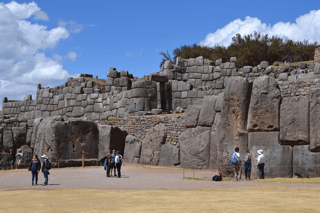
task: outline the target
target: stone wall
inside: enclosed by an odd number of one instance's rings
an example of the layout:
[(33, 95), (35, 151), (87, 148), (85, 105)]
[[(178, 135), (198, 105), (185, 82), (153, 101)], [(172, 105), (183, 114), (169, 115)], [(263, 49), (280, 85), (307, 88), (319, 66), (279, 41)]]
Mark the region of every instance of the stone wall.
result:
[(320, 62), (320, 48), (316, 48), (315, 50), (314, 61), (316, 62)]

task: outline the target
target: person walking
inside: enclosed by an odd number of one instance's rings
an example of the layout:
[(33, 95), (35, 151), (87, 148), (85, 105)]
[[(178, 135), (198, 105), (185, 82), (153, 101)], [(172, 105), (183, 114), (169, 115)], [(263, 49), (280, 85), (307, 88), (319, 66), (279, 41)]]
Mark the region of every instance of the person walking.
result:
[(264, 171), (265, 163), (265, 156), (263, 154), (263, 150), (259, 150), (257, 151), (259, 155), (257, 159), (257, 165), (259, 169), (259, 174), (260, 178), (258, 179), (264, 179), (265, 175)]
[(243, 169), (245, 173), (245, 179), (248, 180), (252, 180), (250, 179), (251, 173), (251, 165), (252, 167), (251, 161), (252, 157), (249, 149), (247, 149), (243, 161), (244, 162)]
[(104, 163), (104, 170), (106, 170), (106, 176), (109, 177), (110, 177), (110, 173), (111, 161), (111, 155), (112, 154), (108, 153)]
[(236, 147), (234, 152), (231, 158), (231, 160), (233, 167), (235, 178), (236, 181), (242, 181), (241, 178), (241, 162), (240, 158), (239, 147)]
[(116, 177), (121, 178), (121, 169), (122, 161), (122, 157), (119, 152), (118, 150), (116, 153), (115, 162), (117, 170), (118, 176)]
[(9, 153), (10, 163), (10, 170), (13, 170), (14, 169), (14, 165), (15, 155), (14, 156), (13, 151), (14, 150), (10, 149), (10, 155)]
[(45, 155), (43, 155), (42, 158), (44, 159), (42, 164), (42, 168), (41, 170), (44, 175), (45, 180), (44, 184), (45, 185), (43, 186), (48, 185), (48, 175), (50, 174), (49, 171), (51, 168), (51, 164), (47, 156)]
[(32, 186), (34, 186), (34, 181), (36, 186), (37, 184), (38, 186), (38, 172), (40, 171), (41, 167), (41, 165), (40, 160), (39, 160), (37, 155), (34, 155), (29, 167), (28, 171), (31, 171), (32, 175)]
[(111, 156), (111, 167), (110, 165), (111, 173), (111, 178), (112, 176), (112, 169), (114, 172), (114, 177), (118, 176), (116, 174), (116, 169), (115, 160), (116, 154), (115, 150), (113, 150)]

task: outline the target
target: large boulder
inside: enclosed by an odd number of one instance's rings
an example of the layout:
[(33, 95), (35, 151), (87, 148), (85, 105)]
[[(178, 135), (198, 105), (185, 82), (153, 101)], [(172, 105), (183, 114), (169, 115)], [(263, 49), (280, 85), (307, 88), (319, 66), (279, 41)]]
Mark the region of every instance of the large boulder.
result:
[(303, 146), (294, 146), (293, 149), (293, 175), (296, 176), (306, 178), (315, 177), (319, 177), (320, 175), (320, 153), (312, 152), (310, 152), (310, 148), (307, 144)]
[(125, 140), (125, 145), (123, 158), (124, 162), (131, 163), (133, 163), (135, 158), (140, 158), (141, 148), (141, 143), (137, 138), (132, 135), (127, 135), (126, 139)]
[(280, 145), (279, 142), (279, 132), (253, 132), (249, 133), (248, 142), (248, 147), (251, 151), (252, 155), (252, 178), (259, 178), (259, 172), (257, 166), (257, 159), (258, 155), (259, 155), (257, 151), (261, 149), (263, 150), (266, 162), (265, 163), (265, 178), (272, 178), (281, 177), (292, 178), (292, 160), (293, 156), (292, 151), (292, 147), (288, 146)]
[(213, 124), (211, 129), (210, 146), (210, 159), (209, 168), (212, 169), (218, 169), (218, 143), (219, 145), (218, 136), (218, 128), (220, 124), (221, 116), (221, 114), (220, 113), (216, 113), (215, 118), (214, 124)]
[(13, 137), (14, 143), (16, 147), (20, 147), (26, 144), (26, 142), (27, 128), (25, 127), (12, 127)]
[(4, 152), (0, 152), (0, 170), (9, 170), (10, 168), (10, 158), (9, 153)]
[(89, 121), (64, 121), (61, 117), (57, 116), (53, 116), (44, 118), (38, 126), (35, 137), (34, 146), (34, 154), (37, 154), (39, 156), (46, 154), (52, 162), (57, 162), (58, 160), (73, 159), (82, 159), (82, 152), (88, 152), (85, 158), (98, 158), (99, 131), (96, 123)]
[(280, 110), (280, 143), (283, 145), (309, 145), (309, 101), (308, 97), (301, 96), (299, 97), (292, 97), (284, 98), (281, 105)]
[(186, 127), (195, 127), (197, 126), (200, 112), (200, 106), (189, 106), (186, 111), (184, 116), (184, 120)]
[(31, 160), (32, 160), (33, 156), (32, 150), (28, 145), (24, 145), (20, 147), (21, 151), (23, 154), (20, 166), (18, 167), (21, 168), (29, 168)]
[(217, 112), (221, 112), (223, 102), (224, 98), (224, 93), (220, 93), (217, 97), (215, 107), (215, 111)]
[(161, 123), (150, 129), (147, 133), (145, 137), (142, 142), (141, 152), (140, 161), (141, 164), (145, 164), (158, 165), (160, 158), (161, 148), (164, 143), (165, 145), (167, 134), (165, 124)]
[[(33, 126), (33, 130), (31, 138), (31, 143), (30, 147), (33, 148), (34, 148), (35, 143), (37, 134), (38, 127), (40, 124), (42, 120), (42, 118), (36, 118), (38, 119), (34, 119)], [(41, 134), (40, 132), (39, 134)]]
[(198, 126), (206, 126), (211, 127), (214, 121), (215, 115), (215, 110), (216, 96), (205, 96), (204, 99), (203, 103), (201, 107), (200, 113), (199, 115)]
[(99, 135), (99, 145), (98, 143), (99, 154), (98, 156), (99, 160), (100, 160), (106, 157), (108, 153), (111, 153), (110, 147), (111, 133), (111, 126), (103, 125), (98, 125)]
[(180, 149), (180, 155), (181, 163), (183, 168), (198, 168), (205, 169), (209, 168), (210, 153), (209, 149), (210, 143), (210, 127), (201, 127), (199, 126), (195, 128), (189, 128), (184, 131), (179, 137)]
[(252, 85), (248, 82), (246, 78), (238, 77), (231, 77), (224, 93), (224, 97), (222, 109), (221, 114), (221, 119), (218, 131), (218, 144), (219, 148), (218, 157), (219, 172), (224, 176), (231, 176), (233, 173), (232, 168), (231, 157), (234, 152), (235, 146), (235, 138), (238, 130), (247, 131), (247, 119), (249, 104), (251, 88)]
[(315, 88), (310, 90), (310, 150), (313, 151), (320, 151), (320, 123), (319, 119), (320, 115), (320, 88)]
[(13, 135), (12, 130), (3, 130), (3, 148), (5, 152), (9, 152), (11, 148), (12, 150), (14, 147)]
[(267, 76), (263, 76), (258, 78), (254, 80), (250, 102), (248, 117), (248, 130), (253, 131), (275, 131), (279, 130), (279, 120), (280, 98), (280, 91), (277, 83), (275, 79)]
[(159, 166), (173, 166), (173, 145), (169, 144), (166, 144), (162, 146), (160, 155)]

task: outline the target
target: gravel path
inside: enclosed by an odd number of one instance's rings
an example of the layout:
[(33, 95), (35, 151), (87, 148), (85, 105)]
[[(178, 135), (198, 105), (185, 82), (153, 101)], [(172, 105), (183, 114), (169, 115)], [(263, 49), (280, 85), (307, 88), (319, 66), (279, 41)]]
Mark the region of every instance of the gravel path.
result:
[[(44, 190), (70, 188), (88, 188), (114, 190), (153, 190), (157, 189), (168, 190), (196, 189), (201, 188), (230, 188), (237, 187), (260, 186), (269, 185), (252, 181), (238, 181), (240, 182), (230, 181), (215, 182), (209, 181), (195, 181), (182, 179), (183, 175), (182, 169), (162, 168), (146, 168), (127, 164), (122, 167), (122, 178), (107, 178), (103, 167), (95, 167), (97, 166), (83, 168), (79, 167), (55, 169), (50, 170), (49, 181), (49, 186), (44, 186), (40, 185), (36, 186), (31, 186), (31, 173), (26, 170), (0, 171), (0, 190), (24, 190), (29, 189)], [(217, 173), (208, 170), (196, 170), (195, 175), (196, 178), (210, 178)], [(302, 186), (306, 187), (313, 186), (320, 186), (320, 184), (290, 184), (290, 186)], [(185, 177), (192, 177), (193, 171), (191, 170), (185, 170)], [(38, 183), (42, 184), (44, 181), (43, 173), (39, 173), (39, 179)]]

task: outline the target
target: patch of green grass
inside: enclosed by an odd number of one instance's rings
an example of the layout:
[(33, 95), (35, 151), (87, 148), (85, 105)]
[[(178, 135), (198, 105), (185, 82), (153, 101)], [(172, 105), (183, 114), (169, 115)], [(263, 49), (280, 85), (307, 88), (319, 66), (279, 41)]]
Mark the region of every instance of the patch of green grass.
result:
[(270, 184), (296, 184), (294, 183), (301, 184), (320, 184), (320, 178), (274, 178), (272, 179), (256, 179), (252, 181), (263, 183)]

